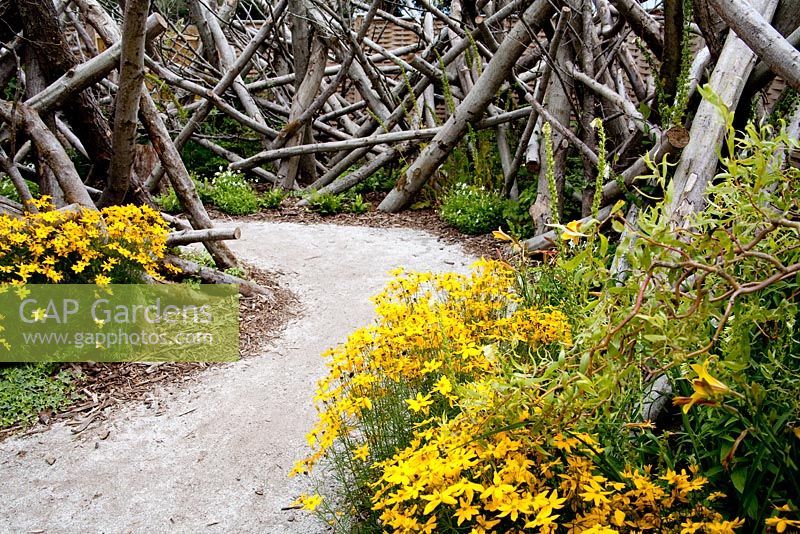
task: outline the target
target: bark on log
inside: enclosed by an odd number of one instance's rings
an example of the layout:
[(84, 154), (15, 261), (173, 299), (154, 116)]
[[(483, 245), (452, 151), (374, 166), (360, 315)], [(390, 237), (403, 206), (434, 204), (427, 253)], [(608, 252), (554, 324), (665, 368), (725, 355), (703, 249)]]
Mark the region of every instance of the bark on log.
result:
[(73, 164), (54, 135), (46, 126), (35, 110), (21, 103), (12, 104), (0, 100), (0, 118), (11, 124), (19, 124), (30, 137), (39, 155), (53, 172), (68, 202), (77, 204), (92, 209), (96, 208)]
[(239, 292), (242, 296), (249, 297), (260, 295), (271, 298), (272, 294), (269, 290), (253, 282), (213, 269), (207, 267), (201, 266), (194, 262), (175, 256), (169, 255), (165, 257), (165, 262), (173, 265), (181, 270), (178, 276), (189, 277), (198, 277), (204, 282), (218, 284), (235, 284), (239, 286)]
[(0, 146), (0, 168), (8, 175), (18, 194), (21, 200), (25, 210), (35, 213), (38, 212), (37, 208), (30, 202), (33, 198), (27, 184), (14, 163), (12, 158), (8, 157), (4, 150)]
[[(530, 252), (549, 249), (555, 246), (559, 237), (560, 230), (550, 230), (522, 242), (522, 245)], [(601, 223), (607, 221), (611, 214), (613, 206), (606, 206), (599, 210), (597, 218)], [(594, 218), (590, 216), (579, 219), (581, 225), (588, 223)]]
[(526, 48), (531, 39), (529, 28), (536, 32), (553, 12), (552, 5), (546, 0), (536, 0), (525, 12), (506, 37), (473, 88), (436, 136), (409, 168), (393, 190), (384, 199), (379, 206), (381, 211), (396, 212), (403, 208), (421, 188), (458, 142), (466, 131), (468, 124), (475, 122), (485, 110), (495, 93)]
[[(38, 2), (27, 0), (16, 3), (23, 23), (28, 44), (35, 52), (37, 60), (43, 71), (47, 82), (51, 83), (77, 65), (77, 60), (71, 52), (59, 23), (58, 15), (52, 2), (48, 1)], [(91, 158), (93, 166), (87, 181), (91, 184), (104, 184), (113, 151), (108, 123), (102, 113), (95, 97), (88, 91), (82, 91), (64, 111), (68, 121), (79, 135)]]
[(663, 34), (659, 23), (649, 15), (639, 3), (635, 0), (610, 0), (612, 4), (616, 7), (637, 35), (644, 40), (657, 57), (662, 57), (664, 46)]
[(120, 69), (119, 86), (115, 102), (114, 129), (112, 138), (113, 156), (110, 166), (107, 184), (98, 202), (99, 207), (121, 204), (130, 186), (135, 150), (138, 108), (143, 87), (144, 75), (145, 26), (150, 4), (150, 0), (126, 0), (120, 57)]
[[(57, 109), (72, 99), (83, 90), (98, 82), (119, 66), (122, 44), (117, 42), (97, 56), (71, 69), (41, 92), (29, 99), (26, 103), (42, 113)], [(168, 27), (166, 22), (159, 14), (153, 14), (147, 19), (146, 32), (146, 39), (151, 40), (163, 32)]]

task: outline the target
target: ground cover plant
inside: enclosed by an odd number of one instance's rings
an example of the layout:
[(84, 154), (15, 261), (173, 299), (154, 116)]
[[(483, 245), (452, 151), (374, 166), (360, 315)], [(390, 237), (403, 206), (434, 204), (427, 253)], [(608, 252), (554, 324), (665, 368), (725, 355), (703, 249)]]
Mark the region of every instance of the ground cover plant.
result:
[[(342, 532), (744, 532), (797, 530), (800, 469), (800, 362), (797, 337), (800, 212), (800, 170), (784, 167), (782, 155), (799, 143), (767, 127), (753, 127), (736, 136), (730, 125), (722, 173), (708, 191), (707, 209), (677, 228), (665, 211), (671, 197), (666, 163), (643, 179), (666, 190), (666, 200), (643, 209), (636, 223), (626, 220), (622, 201), (613, 209), (611, 229), (594, 220), (557, 225), (558, 250), (536, 263), (481, 262), (470, 275), (400, 273), (376, 299), (377, 321), (328, 353), (330, 375), (319, 383), (316, 398), (320, 421), (308, 436), (313, 451), (293, 472), (306, 473), (319, 463), (336, 475), (337, 483), (298, 500)], [(520, 242), (506, 233), (495, 234), (521, 252)], [(619, 247), (610, 248), (609, 233), (626, 235)]]

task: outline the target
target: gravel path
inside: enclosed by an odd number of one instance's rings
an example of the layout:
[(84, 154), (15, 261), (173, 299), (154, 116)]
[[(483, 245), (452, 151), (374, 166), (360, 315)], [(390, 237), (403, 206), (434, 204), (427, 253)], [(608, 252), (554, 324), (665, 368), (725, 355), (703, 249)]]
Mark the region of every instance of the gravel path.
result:
[(373, 312), (368, 298), (383, 286), (391, 269), (401, 266), (414, 270), (465, 270), (473, 260), (460, 247), (443, 244), (431, 235), (414, 230), (283, 223), (241, 223), (242, 238), (231, 245), (241, 258), (259, 267), (277, 272), (281, 283), (295, 292), (300, 302), (299, 315), (262, 356), (211, 368), (192, 383), (156, 391), (150, 402), (121, 406), (100, 426), (75, 435), (61, 423), (42, 433), (0, 442), (0, 532), (40, 533), (71, 532), (263, 532), (324, 533), (325, 527), (301, 511), (283, 510), (301, 491), (309, 491), (303, 478), (287, 479), (286, 474), (306, 450), (304, 435), (315, 421), (311, 401), (315, 383), (326, 371), (319, 354), (371, 319)]

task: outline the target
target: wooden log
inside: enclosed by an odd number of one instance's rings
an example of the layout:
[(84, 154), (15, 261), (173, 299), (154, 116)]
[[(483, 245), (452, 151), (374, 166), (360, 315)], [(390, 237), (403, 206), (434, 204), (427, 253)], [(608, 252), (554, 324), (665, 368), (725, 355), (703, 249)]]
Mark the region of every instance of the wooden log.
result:
[[(269, 36), (272, 30), (270, 24), (264, 24), (250, 41), (229, 71), (220, 79), (212, 91), (215, 95), (220, 96), (227, 90), (237, 77), (249, 63), (254, 54)], [(194, 113), (171, 144), (178, 153), (211, 111), (212, 105), (207, 99)], [(160, 180), (164, 172), (163, 166), (158, 166), (153, 173), (153, 177), (156, 183)]]
[(165, 262), (173, 265), (181, 270), (178, 277), (198, 277), (204, 282), (218, 284), (234, 284), (239, 286), (239, 292), (242, 296), (249, 297), (260, 295), (270, 298), (273, 296), (271, 292), (265, 288), (253, 282), (223, 272), (212, 268), (201, 266), (195, 262), (171, 255), (167, 255), (164, 260)]
[(23, 205), (4, 196), (0, 195), (0, 214), (10, 216), (17, 219), (22, 218), (24, 209)]
[[(238, 162), (243, 160), (243, 158), (235, 153), (205, 138), (194, 136), (192, 141), (210, 150), (216, 154), (226, 159), (230, 162)], [(248, 172), (251, 172), (259, 178), (276, 185), (278, 183), (278, 179), (276, 175), (259, 167), (254, 167)]]
[[(28, 100), (26, 103), (41, 113), (48, 112), (61, 106), (83, 90), (99, 81), (119, 66), (119, 60), (122, 48), (121, 43), (117, 42), (99, 55), (71, 69), (44, 90)], [(159, 14), (153, 14), (147, 19), (146, 36), (148, 40), (153, 39), (167, 28), (167, 23)]]
[(612, 4), (616, 7), (637, 35), (644, 40), (650, 48), (659, 58), (662, 56), (664, 47), (663, 34), (659, 23), (647, 13), (640, 3), (635, 0), (610, 0)]
[(121, 204), (131, 184), (132, 165), (134, 160), (138, 110), (144, 79), (145, 26), (150, 3), (150, 0), (127, 0), (125, 5), (123, 34), (121, 42), (119, 87), (115, 101), (114, 126), (112, 137), (113, 156), (106, 185), (98, 203), (99, 207)]
[(238, 226), (234, 228), (213, 228), (198, 230), (184, 230), (170, 233), (167, 237), (166, 246), (176, 246), (187, 245), (193, 243), (209, 241), (230, 240), (240, 239), (241, 235), (241, 230)]
[(11, 104), (0, 100), (0, 118), (12, 124), (18, 124), (22, 126), (31, 139), (39, 155), (53, 172), (65, 196), (67, 202), (76, 203), (91, 209), (96, 208), (73, 164), (57, 139), (44, 123), (35, 110), (22, 103)]
[[(270, 151), (263, 151), (237, 162), (229, 164), (229, 168), (236, 170), (248, 170), (263, 162), (305, 154), (323, 152), (334, 152), (349, 148), (359, 148), (375, 146), (380, 144), (413, 140), (418, 139), (422, 140), (434, 137), (442, 128), (428, 128), (416, 130), (408, 130), (364, 137), (360, 137), (347, 140), (294, 146)], [(475, 123), (477, 129), (489, 128), (524, 117), (530, 112), (530, 108), (526, 107), (509, 112), (505, 112)]]
[[(557, 242), (560, 230), (551, 230), (521, 242), (527, 251), (536, 251), (549, 249), (555, 246)], [(608, 205), (599, 210), (597, 218), (601, 223), (606, 222), (611, 215), (613, 206)], [(593, 217), (588, 216), (579, 219), (580, 225), (586, 224), (593, 220)]]
[(754, 53), (791, 86), (796, 90), (800, 90), (800, 51), (796, 50), (789, 42), (762, 17), (760, 13), (744, 0), (708, 0), (708, 2)]
[[(207, 4), (203, 3), (203, 7), (199, 11), (206, 23), (218, 56), (220, 72), (227, 72), (232, 68), (235, 62), (235, 54), (233, 49), (224, 34), (218, 20)], [(266, 122), (260, 110), (253, 97), (245, 87), (241, 75), (237, 75), (232, 83), (232, 88), (249, 118), (262, 126), (266, 126)], [(262, 143), (265, 147), (270, 144), (262, 135)], [(194, 3), (200, 4), (199, 0), (194, 0)]]
[[(671, 183), (671, 200), (666, 212), (673, 225), (680, 226), (687, 224), (689, 216), (703, 208), (706, 188), (715, 175), (718, 162), (718, 152), (726, 132), (726, 123), (719, 111), (713, 104), (704, 99), (696, 112), (690, 131), (690, 143), (683, 151)], [(729, 109), (736, 106), (747, 79), (755, 62), (755, 56), (744, 41), (739, 38), (736, 33), (730, 32), (711, 77), (709, 87)], [(753, 0), (754, 6), (770, 20), (779, 0)]]
[(0, 146), (0, 168), (8, 175), (18, 194), (21, 200), (25, 210), (35, 213), (39, 211), (31, 202), (33, 198), (27, 184), (12, 159), (4, 151)]

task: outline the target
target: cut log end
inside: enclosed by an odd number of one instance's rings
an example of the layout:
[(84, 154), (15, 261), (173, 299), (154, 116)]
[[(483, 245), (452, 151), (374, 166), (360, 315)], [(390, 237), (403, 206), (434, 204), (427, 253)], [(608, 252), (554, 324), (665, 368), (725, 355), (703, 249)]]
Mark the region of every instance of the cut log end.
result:
[(666, 133), (667, 139), (672, 146), (679, 149), (683, 149), (689, 144), (690, 138), (689, 130), (682, 126), (678, 125), (670, 128)]

